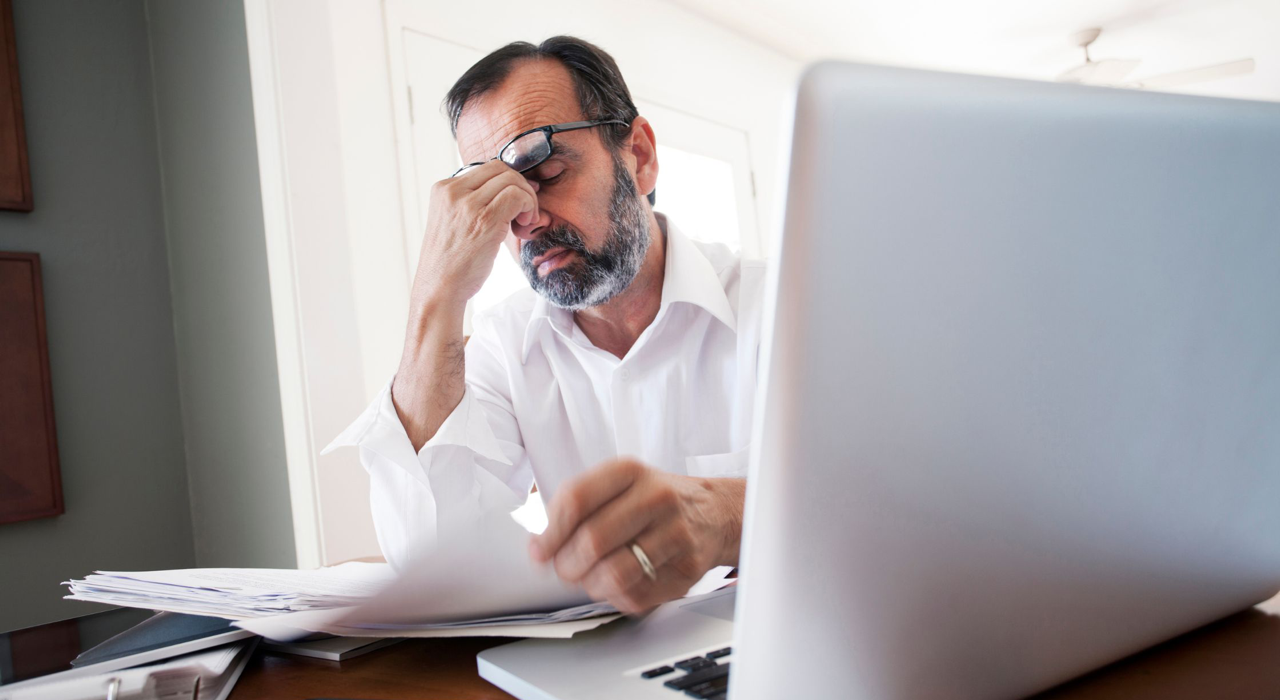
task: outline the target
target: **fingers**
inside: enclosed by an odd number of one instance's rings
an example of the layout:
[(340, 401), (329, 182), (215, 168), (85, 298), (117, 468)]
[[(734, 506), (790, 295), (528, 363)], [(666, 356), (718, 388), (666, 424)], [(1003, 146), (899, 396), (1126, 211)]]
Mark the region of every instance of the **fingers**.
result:
[[(629, 546), (633, 542), (640, 546), (656, 570), (661, 570), (678, 557), (692, 559), (697, 546), (692, 535), (682, 521), (674, 518), (656, 518), (651, 526), (642, 533), (632, 536), (612, 551), (595, 561), (580, 579), (581, 584), (590, 591), (587, 582), (592, 581), (608, 590), (624, 590), (642, 583), (642, 579), (647, 580), (636, 556)], [(564, 578), (560, 573), (559, 561), (557, 559), (557, 574)]]
[(413, 293), (414, 300), (433, 299), (456, 306), (464, 303), (479, 291), (491, 272), (503, 238), (514, 230), (531, 236), (535, 231), (533, 225), (541, 219), (535, 187), (504, 163), (493, 161), (472, 169), (457, 177), (438, 181), (431, 188), (425, 228)]
[[(651, 580), (645, 576), (633, 552), (627, 548), (611, 554), (602, 565), (592, 570), (583, 581), (583, 587), (593, 599), (608, 601), (621, 612), (628, 614), (636, 614), (683, 595), (697, 581), (697, 577), (690, 577), (673, 565), (655, 566), (656, 572), (655, 579)], [(649, 549), (641, 543), (647, 554)]]
[(523, 226), (536, 220), (537, 213), (536, 197), (515, 185), (506, 185), (480, 213), (479, 219), (488, 228), (492, 227), (496, 236), (500, 232), (504, 237), (510, 224), (513, 220)]
[[(714, 564), (715, 551), (708, 543), (717, 538), (714, 523), (708, 522), (708, 513), (713, 510), (703, 487), (681, 481), (689, 479), (652, 471), (629, 459), (606, 464), (564, 485), (549, 504), (547, 530), (530, 541), (530, 556), (538, 562), (553, 560), (558, 576), (566, 582), (579, 583), (595, 600), (607, 600), (624, 612), (636, 613), (681, 595)], [(654, 568), (657, 576), (650, 580), (629, 544), (638, 543)]]
[(644, 550), (654, 568), (658, 570), (678, 557), (690, 557), (696, 550), (697, 544), (693, 535), (683, 520), (675, 518), (670, 518), (659, 521), (649, 530), (635, 540)]
[[(459, 176), (437, 182), (432, 188), (432, 201), (446, 208), (460, 207), (471, 212), (472, 216), (485, 217), (486, 231), (496, 225), (506, 226), (511, 220), (518, 219), (519, 225), (526, 225), (537, 219), (537, 188), (525, 178), (501, 161), (493, 160), (470, 170)], [(490, 206), (501, 193), (512, 187), (518, 188), (526, 193), (528, 199), (521, 207), (511, 210), (511, 200), (501, 203), (502, 213), (511, 213), (506, 219), (498, 220), (499, 211), (491, 210)]]
[(507, 166), (502, 166), (502, 170), (492, 175), (489, 179), (478, 184), (470, 197), (479, 205), (487, 208), (495, 205), (503, 194), (514, 187), (526, 194), (526, 198), (518, 198), (523, 206), (504, 221), (517, 219), (519, 224), (526, 225), (537, 219), (538, 214), (536, 190), (528, 180)]
[(684, 596), (701, 576), (690, 577), (673, 565), (668, 565), (656, 569), (656, 580), (652, 581), (643, 577), (617, 596), (615, 606), (627, 614), (633, 615), (643, 612), (663, 603)]
[(580, 476), (564, 485), (551, 501), (548, 507), (548, 526), (544, 532), (531, 540), (530, 555), (537, 563), (551, 560), (574, 533), (578, 526), (605, 504), (619, 495), (634, 484), (643, 474), (643, 467), (633, 461), (623, 460), (607, 464)]
[[(584, 589), (595, 598), (613, 601), (617, 597), (647, 579), (635, 553), (628, 546), (615, 549), (600, 560), (585, 573), (580, 582)], [(658, 551), (652, 540), (647, 534), (643, 536), (638, 536), (633, 539), (650, 558), (651, 565), (657, 570), (662, 566), (653, 560), (652, 552)]]
[(601, 507), (577, 527), (554, 557), (555, 570), (561, 579), (571, 583), (579, 581), (592, 567), (615, 550), (628, 544), (653, 524), (670, 518), (677, 511), (674, 493), (667, 489), (646, 489), (635, 485)]
[(441, 182), (453, 183), (457, 186), (472, 190), (476, 189), (481, 184), (502, 172), (512, 170), (504, 162), (497, 160), (490, 160), (479, 166), (471, 169), (458, 176), (447, 179)]

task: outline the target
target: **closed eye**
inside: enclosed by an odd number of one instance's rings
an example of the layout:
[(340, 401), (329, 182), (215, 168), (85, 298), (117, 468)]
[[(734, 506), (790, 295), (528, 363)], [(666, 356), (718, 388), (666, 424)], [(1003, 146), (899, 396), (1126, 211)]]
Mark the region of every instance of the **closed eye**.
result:
[(563, 177), (567, 169), (563, 164), (555, 163), (545, 164), (526, 174), (526, 177), (537, 182), (541, 185), (547, 185), (554, 184)]

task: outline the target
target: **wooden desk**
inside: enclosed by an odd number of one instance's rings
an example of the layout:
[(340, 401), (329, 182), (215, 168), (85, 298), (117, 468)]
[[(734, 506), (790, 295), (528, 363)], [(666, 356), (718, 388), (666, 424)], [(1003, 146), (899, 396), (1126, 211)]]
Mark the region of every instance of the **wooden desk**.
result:
[[(1280, 697), (1280, 595), (1263, 605), (1158, 646), (1037, 696), (1035, 700), (1202, 700), (1206, 698), (1229, 698), (1235, 700), (1273, 700)], [(450, 699), (454, 700), (507, 699), (512, 697), (478, 677), (474, 656), (481, 650), (509, 641), (501, 639), (455, 639), (451, 640), (410, 640), (342, 663), (257, 652), (231, 696), (231, 700), (278, 700), (329, 697), (374, 700)], [(684, 696), (673, 692), (673, 700)]]

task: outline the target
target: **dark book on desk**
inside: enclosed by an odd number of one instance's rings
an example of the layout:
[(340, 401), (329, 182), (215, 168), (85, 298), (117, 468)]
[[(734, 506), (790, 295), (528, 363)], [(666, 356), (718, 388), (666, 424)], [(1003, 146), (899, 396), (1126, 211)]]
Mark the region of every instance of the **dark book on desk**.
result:
[(80, 654), (71, 663), (75, 668), (112, 661), (128, 660), (128, 666), (134, 666), (213, 647), (253, 636), (250, 632), (232, 626), (229, 620), (218, 618), (166, 612), (160, 612), (135, 626)]

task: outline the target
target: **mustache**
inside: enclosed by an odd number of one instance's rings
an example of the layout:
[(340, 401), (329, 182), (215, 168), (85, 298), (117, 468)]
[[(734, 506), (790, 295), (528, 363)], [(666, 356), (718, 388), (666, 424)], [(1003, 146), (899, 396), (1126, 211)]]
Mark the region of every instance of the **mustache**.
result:
[(554, 248), (559, 247), (585, 255), (589, 253), (581, 236), (577, 231), (566, 225), (562, 224), (546, 231), (536, 238), (525, 242), (521, 247), (520, 255), (523, 265), (527, 268), (532, 268), (533, 260)]

